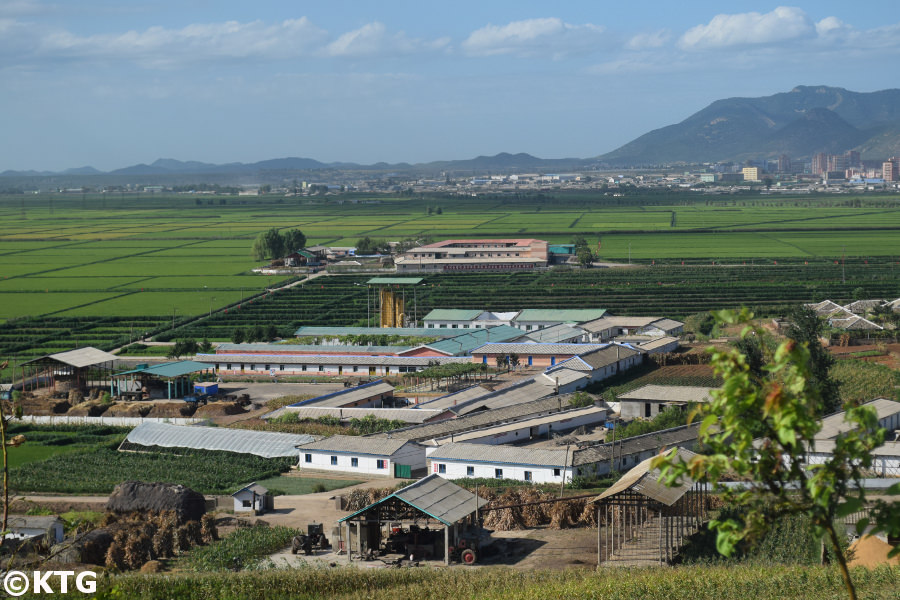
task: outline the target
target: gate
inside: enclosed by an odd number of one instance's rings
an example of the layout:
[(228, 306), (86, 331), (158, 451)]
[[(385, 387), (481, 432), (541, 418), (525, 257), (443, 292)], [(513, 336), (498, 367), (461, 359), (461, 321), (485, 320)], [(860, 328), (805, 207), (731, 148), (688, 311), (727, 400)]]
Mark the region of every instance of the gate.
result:
[(395, 462), (394, 467), (394, 478), (411, 478), (411, 465), (396, 464)]

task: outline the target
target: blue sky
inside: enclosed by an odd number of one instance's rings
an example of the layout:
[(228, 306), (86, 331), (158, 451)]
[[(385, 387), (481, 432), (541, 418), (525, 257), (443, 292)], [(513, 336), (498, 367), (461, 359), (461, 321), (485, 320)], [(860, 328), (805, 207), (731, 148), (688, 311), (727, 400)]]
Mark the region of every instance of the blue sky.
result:
[(769, 2), (575, 1), (348, 1), (289, 2), (216, 0), (0, 0), (0, 169), (60, 169), (87, 165), (109, 170), (163, 157), (221, 163), (300, 155), (325, 161), (420, 162), (524, 151), (545, 158), (588, 157), (607, 152), (649, 130), (679, 121), (721, 97), (770, 95), (801, 85), (831, 85), (864, 92), (899, 86), (900, 14), (894, 1), (773, 3)]

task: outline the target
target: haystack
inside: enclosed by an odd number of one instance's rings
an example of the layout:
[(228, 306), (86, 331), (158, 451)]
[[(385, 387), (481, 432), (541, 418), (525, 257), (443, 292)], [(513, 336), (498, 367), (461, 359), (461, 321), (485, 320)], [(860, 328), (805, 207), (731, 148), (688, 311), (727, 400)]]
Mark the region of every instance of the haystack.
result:
[(128, 481), (116, 486), (110, 496), (106, 506), (107, 510), (118, 513), (128, 513), (137, 511), (157, 513), (165, 511), (174, 511), (179, 523), (184, 523), (188, 521), (199, 521), (205, 512), (205, 503), (204, 496), (183, 485), (164, 483), (147, 483), (136, 481)]
[(105, 404), (98, 402), (85, 402), (73, 407), (67, 414), (70, 416), (87, 416), (94, 417), (101, 416), (110, 406), (109, 404)]

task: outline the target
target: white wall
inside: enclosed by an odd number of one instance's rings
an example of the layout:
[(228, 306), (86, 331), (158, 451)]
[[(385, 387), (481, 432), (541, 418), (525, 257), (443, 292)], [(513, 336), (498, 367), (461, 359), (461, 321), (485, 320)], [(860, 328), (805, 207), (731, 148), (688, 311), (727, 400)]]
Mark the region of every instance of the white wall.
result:
[[(428, 458), (428, 474), (436, 473), (447, 479), (463, 479), (468, 477), (485, 478), (495, 478), (495, 469), (502, 469), (502, 479), (525, 481), (525, 472), (529, 471), (532, 477), (531, 481), (535, 483), (561, 483), (564, 475), (567, 481), (571, 481), (572, 477), (571, 470), (559, 467), (560, 476), (554, 475), (554, 467), (519, 465), (499, 464), (470, 463)], [(474, 468), (474, 475), (468, 475), (468, 467)], [(440, 465), (444, 465), (445, 472), (440, 472)]]
[(244, 499), (253, 503), (254, 497), (254, 493), (249, 490), (242, 490), (233, 496), (235, 512), (251, 512), (254, 510), (260, 512), (264, 512), (265, 496), (255, 495), (255, 507), (252, 503), (250, 507), (244, 507), (243, 504)]
[[(306, 450), (300, 449), (298, 468), (302, 470), (303, 468), (311, 469), (393, 477), (394, 473), (394, 464), (410, 465), (413, 470), (420, 469), (425, 466), (425, 448), (414, 444), (406, 444), (391, 456), (379, 456), (347, 452), (336, 452), (316, 450)], [(378, 469), (378, 460), (385, 461), (384, 468)], [(337, 457), (337, 465), (331, 465), (331, 456)], [(306, 454), (311, 455), (312, 462), (306, 462)], [(358, 466), (352, 466), (352, 461), (356, 457)]]
[(96, 425), (119, 426), (135, 426), (145, 423), (166, 423), (176, 425), (189, 425), (203, 421), (205, 419), (189, 418), (142, 418), (138, 417), (70, 416), (63, 415), (53, 416), (46, 416), (24, 415), (20, 419), (24, 423), (59, 425)]

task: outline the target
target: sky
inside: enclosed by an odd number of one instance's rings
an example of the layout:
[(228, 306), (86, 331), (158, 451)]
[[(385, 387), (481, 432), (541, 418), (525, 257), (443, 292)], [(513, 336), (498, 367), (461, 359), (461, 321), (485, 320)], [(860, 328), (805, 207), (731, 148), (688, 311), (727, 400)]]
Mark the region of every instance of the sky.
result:
[(207, 0), (0, 0), (0, 170), (58, 170), (86, 166), (107, 170), (168, 158), (216, 163), (247, 162), (291, 156), (369, 164), (380, 161), (417, 163), (523, 151), (542, 158), (591, 157), (608, 152), (648, 131), (681, 121), (718, 98), (754, 97), (789, 91), (797, 85), (830, 85), (861, 92), (900, 87), (900, 14), (895, 0), (867, 0), (863, 5), (825, 0), (793, 3), (644, 0), (493, 1), (329, 0), (323, 1)]

